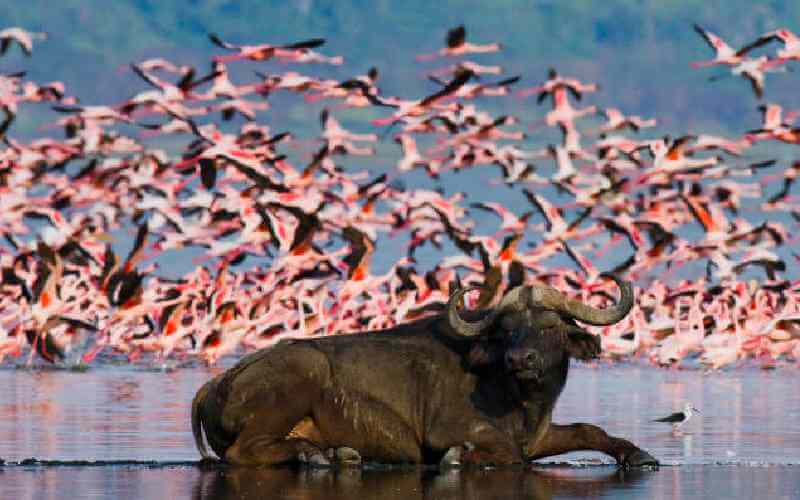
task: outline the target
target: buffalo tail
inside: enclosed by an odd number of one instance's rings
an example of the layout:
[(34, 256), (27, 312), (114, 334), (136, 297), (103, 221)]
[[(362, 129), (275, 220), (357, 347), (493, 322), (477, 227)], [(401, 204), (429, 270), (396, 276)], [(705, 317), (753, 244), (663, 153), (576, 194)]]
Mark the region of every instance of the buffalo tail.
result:
[(203, 425), (200, 412), (202, 404), (208, 393), (213, 381), (213, 379), (203, 385), (196, 394), (192, 402), (191, 419), (192, 430), (196, 446), (204, 460), (213, 460), (214, 458), (207, 449), (203, 434)]

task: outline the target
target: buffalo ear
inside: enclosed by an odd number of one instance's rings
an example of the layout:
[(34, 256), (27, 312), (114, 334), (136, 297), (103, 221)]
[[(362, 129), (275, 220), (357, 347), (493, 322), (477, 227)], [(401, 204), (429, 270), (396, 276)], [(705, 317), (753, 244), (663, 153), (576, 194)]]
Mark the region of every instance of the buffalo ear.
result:
[(601, 342), (600, 337), (583, 330), (577, 328), (568, 332), (567, 345), (567, 349), (570, 355), (574, 358), (582, 360), (588, 360), (596, 358), (601, 353)]

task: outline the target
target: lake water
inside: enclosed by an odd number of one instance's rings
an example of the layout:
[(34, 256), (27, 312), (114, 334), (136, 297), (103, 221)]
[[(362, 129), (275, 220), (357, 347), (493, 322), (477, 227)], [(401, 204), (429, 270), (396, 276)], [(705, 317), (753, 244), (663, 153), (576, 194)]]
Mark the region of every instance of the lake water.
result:
[[(84, 372), (0, 369), (0, 456), (8, 463), (0, 469), (0, 498), (438, 498), (578, 498), (588, 496), (608, 498), (800, 498), (800, 391), (796, 389), (797, 370), (790, 368), (767, 371), (746, 368), (730, 372), (672, 371), (634, 366), (600, 365), (596, 367), (575, 366), (553, 419), (560, 423), (582, 421), (599, 425), (612, 434), (630, 439), (665, 464), (658, 471), (620, 471), (606, 457), (595, 453), (573, 453), (527, 467), (481, 471), (452, 471), (441, 473), (423, 469), (326, 471), (283, 469), (237, 469), (224, 467), (202, 470), (192, 463), (198, 459), (189, 427), (189, 405), (195, 390), (218, 370), (187, 368), (166, 372), (107, 366)], [(685, 425), (681, 435), (673, 435), (669, 426), (651, 421), (681, 408), (687, 400), (703, 412)]]

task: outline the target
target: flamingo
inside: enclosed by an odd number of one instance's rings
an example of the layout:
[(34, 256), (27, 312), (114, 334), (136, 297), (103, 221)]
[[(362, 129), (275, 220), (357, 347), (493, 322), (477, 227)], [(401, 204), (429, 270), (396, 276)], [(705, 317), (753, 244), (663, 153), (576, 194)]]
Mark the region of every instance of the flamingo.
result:
[(223, 41), (217, 34), (211, 33), (208, 36), (214, 45), (236, 53), (228, 55), (215, 57), (215, 61), (226, 62), (245, 59), (255, 61), (260, 61), (267, 60), (273, 57), (286, 58), (291, 59), (295, 58), (304, 51), (321, 46), (326, 42), (321, 38), (310, 39), (284, 45), (272, 45), (268, 44), (250, 45), (238, 45)]
[(387, 281), (394, 274), (393, 270), (385, 275), (379, 277), (371, 275), (369, 269), (371, 259), (375, 249), (374, 243), (362, 232), (351, 226), (347, 226), (341, 234), (347, 241), (351, 251), (342, 261), (347, 270), (347, 280), (338, 293), (347, 298), (359, 297), (362, 293), (374, 291), (379, 286)]
[(416, 166), (423, 166), (431, 177), (438, 177), (442, 163), (441, 159), (427, 158), (420, 154), (414, 138), (407, 134), (401, 133), (396, 136), (395, 140), (400, 146), (404, 155), (398, 162), (396, 167), (398, 171), (403, 172), (410, 171)]
[(755, 48), (765, 45), (773, 41), (777, 41), (783, 44), (783, 47), (777, 51), (776, 56), (781, 63), (790, 60), (800, 60), (800, 38), (791, 31), (785, 28), (781, 28), (764, 34), (759, 37), (753, 42), (740, 49), (740, 53), (744, 54)]
[(746, 137), (737, 140), (733, 140), (718, 136), (707, 134), (699, 134), (695, 136), (694, 143), (686, 147), (685, 152), (690, 155), (696, 152), (711, 149), (719, 149), (733, 156), (740, 156), (748, 149), (752, 146), (753, 141)]
[[(454, 97), (468, 99), (473, 99), (483, 96), (501, 96), (508, 95), (510, 86), (519, 81), (520, 76), (515, 76), (494, 82), (478, 83), (468, 83), (461, 86), (451, 94)], [(433, 76), (429, 76), (430, 80), (444, 87), (448, 84)], [(457, 72), (467, 72), (474, 75), (477, 75), (465, 66), (457, 70)]]
[(365, 75), (359, 75), (331, 86), (322, 86), (318, 88), (319, 94), (306, 94), (305, 99), (310, 102), (314, 102), (321, 99), (328, 98), (337, 98), (343, 100), (342, 107), (364, 107), (372, 105), (375, 97), (381, 94), (377, 85), (379, 73), (376, 67), (371, 67)]
[(519, 233), (524, 232), (527, 227), (527, 222), (534, 211), (529, 211), (519, 216), (505, 208), (502, 204), (490, 202), (475, 202), (469, 206), (492, 213), (493, 213), (501, 218), (501, 226), (498, 234), (511, 233)]
[(759, 100), (763, 97), (764, 89), (765, 76), (766, 72), (785, 71), (787, 68), (780, 68), (783, 61), (780, 59), (771, 59), (766, 56), (762, 56), (757, 58), (746, 58), (732, 67), (730, 73), (716, 76), (709, 77), (709, 81), (715, 81), (727, 76), (740, 76), (748, 80), (754, 93)]
[(166, 59), (158, 57), (146, 59), (135, 64), (137, 67), (146, 72), (156, 71), (158, 70), (177, 74), (184, 75), (193, 70), (193, 67), (188, 65), (178, 65)]
[(793, 111), (784, 113), (783, 108), (779, 105), (772, 103), (759, 106), (759, 110), (762, 114), (762, 125), (761, 130), (766, 131), (774, 130), (782, 127), (789, 126), (800, 116), (800, 111)]
[(135, 64), (131, 64), (131, 70), (146, 82), (164, 94), (164, 100), (171, 101), (179, 101), (192, 97), (191, 92), (194, 88), (212, 80), (220, 75), (213, 72), (195, 80), (195, 73), (193, 68), (186, 72), (178, 82), (173, 84), (155, 76), (150, 74)]
[(693, 24), (694, 29), (706, 42), (715, 53), (714, 59), (706, 61), (700, 61), (692, 62), (691, 65), (694, 68), (708, 67), (718, 65), (736, 65), (742, 62), (747, 51), (746, 48), (737, 51), (731, 47), (720, 37), (696, 24)]
[(377, 126), (390, 125), (398, 121), (406, 119), (408, 117), (417, 117), (422, 116), (429, 112), (438, 102), (450, 96), (456, 92), (475, 75), (468, 70), (464, 70), (455, 75), (454, 78), (438, 91), (423, 98), (418, 100), (408, 100), (388, 99), (377, 96), (372, 96), (366, 95), (375, 105), (394, 108), (398, 110), (394, 114), (389, 117), (381, 119), (373, 120), (372, 124)]
[(29, 57), (32, 53), (34, 40), (44, 40), (48, 38), (48, 33), (44, 32), (31, 32), (18, 27), (11, 27), (0, 30), (0, 55), (4, 55), (7, 51), (13, 42), (19, 45), (25, 55)]
[(320, 113), (320, 119), (323, 130), (322, 138), (326, 142), (327, 150), (334, 153), (342, 153), (356, 155), (371, 155), (375, 152), (373, 148), (356, 146), (353, 142), (376, 142), (379, 137), (375, 134), (357, 134), (344, 129), (338, 121), (325, 109)]
[(210, 106), (207, 110), (220, 112), (223, 120), (228, 121), (233, 119), (238, 114), (250, 121), (256, 120), (256, 113), (260, 111), (265, 111), (270, 109), (270, 103), (247, 100), (239, 98), (234, 98), (225, 100), (218, 104)]
[(461, 61), (456, 64), (435, 70), (429, 73), (429, 76), (436, 76), (451, 75), (456, 73), (461, 70), (468, 70), (478, 75), (487, 74), (498, 75), (502, 74), (504, 70), (502, 66), (498, 65), (484, 65), (469, 61)]
[(453, 28), (448, 31), (445, 40), (446, 46), (431, 54), (418, 55), (416, 59), (421, 62), (435, 59), (437, 57), (451, 57), (469, 54), (477, 54), (497, 52), (503, 49), (501, 43), (475, 44), (466, 41), (466, 29), (463, 24)]
[(597, 112), (597, 107), (593, 105), (580, 109), (573, 108), (567, 97), (566, 90), (562, 87), (553, 90), (553, 107), (551, 111), (546, 114), (545, 121), (546, 126), (561, 126), (566, 135), (566, 131), (575, 131), (574, 121), (586, 115), (592, 114)]
[(542, 103), (549, 94), (555, 99), (555, 93), (558, 91), (569, 91), (576, 100), (581, 100), (583, 94), (598, 91), (600, 86), (595, 83), (591, 83), (585, 84), (576, 79), (563, 77), (559, 75), (555, 68), (548, 69), (548, 79), (542, 84), (538, 86), (518, 91), (517, 97), (524, 98), (537, 93), (537, 103)]
[(686, 155), (686, 150), (690, 142), (697, 137), (690, 135), (686, 135), (672, 141), (668, 136), (661, 140), (653, 141), (648, 146), (654, 157), (652, 168), (644, 174), (644, 178), (661, 174), (665, 174), (669, 175), (688, 170), (701, 169), (716, 165), (720, 162), (720, 158), (716, 157), (700, 158), (696, 159), (690, 158)]
[(109, 106), (96, 105), (92, 106), (81, 106), (55, 105), (51, 109), (61, 113), (75, 113), (83, 120), (89, 121), (93, 120), (101, 122), (121, 122), (133, 124), (133, 120), (121, 109), (116, 109)]
[(603, 134), (628, 128), (636, 132), (644, 128), (654, 127), (657, 123), (656, 119), (643, 119), (639, 116), (626, 116), (618, 108), (605, 108), (597, 111), (607, 118), (607, 122), (600, 127), (597, 131)]

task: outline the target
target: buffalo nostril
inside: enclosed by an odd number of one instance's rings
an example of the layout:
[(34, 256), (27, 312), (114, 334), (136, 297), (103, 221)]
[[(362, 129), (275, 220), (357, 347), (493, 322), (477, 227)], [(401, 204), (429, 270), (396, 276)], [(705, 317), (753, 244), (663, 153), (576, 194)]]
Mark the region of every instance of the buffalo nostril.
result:
[(531, 367), (532, 367), (538, 364), (539, 358), (537, 354), (532, 352), (526, 355), (524, 359), (526, 366)]
[(538, 353), (533, 351), (524, 351), (521, 350), (517, 351), (510, 351), (505, 353), (504, 359), (507, 366), (512, 369), (525, 369), (525, 370), (537, 368), (541, 361), (541, 359)]

